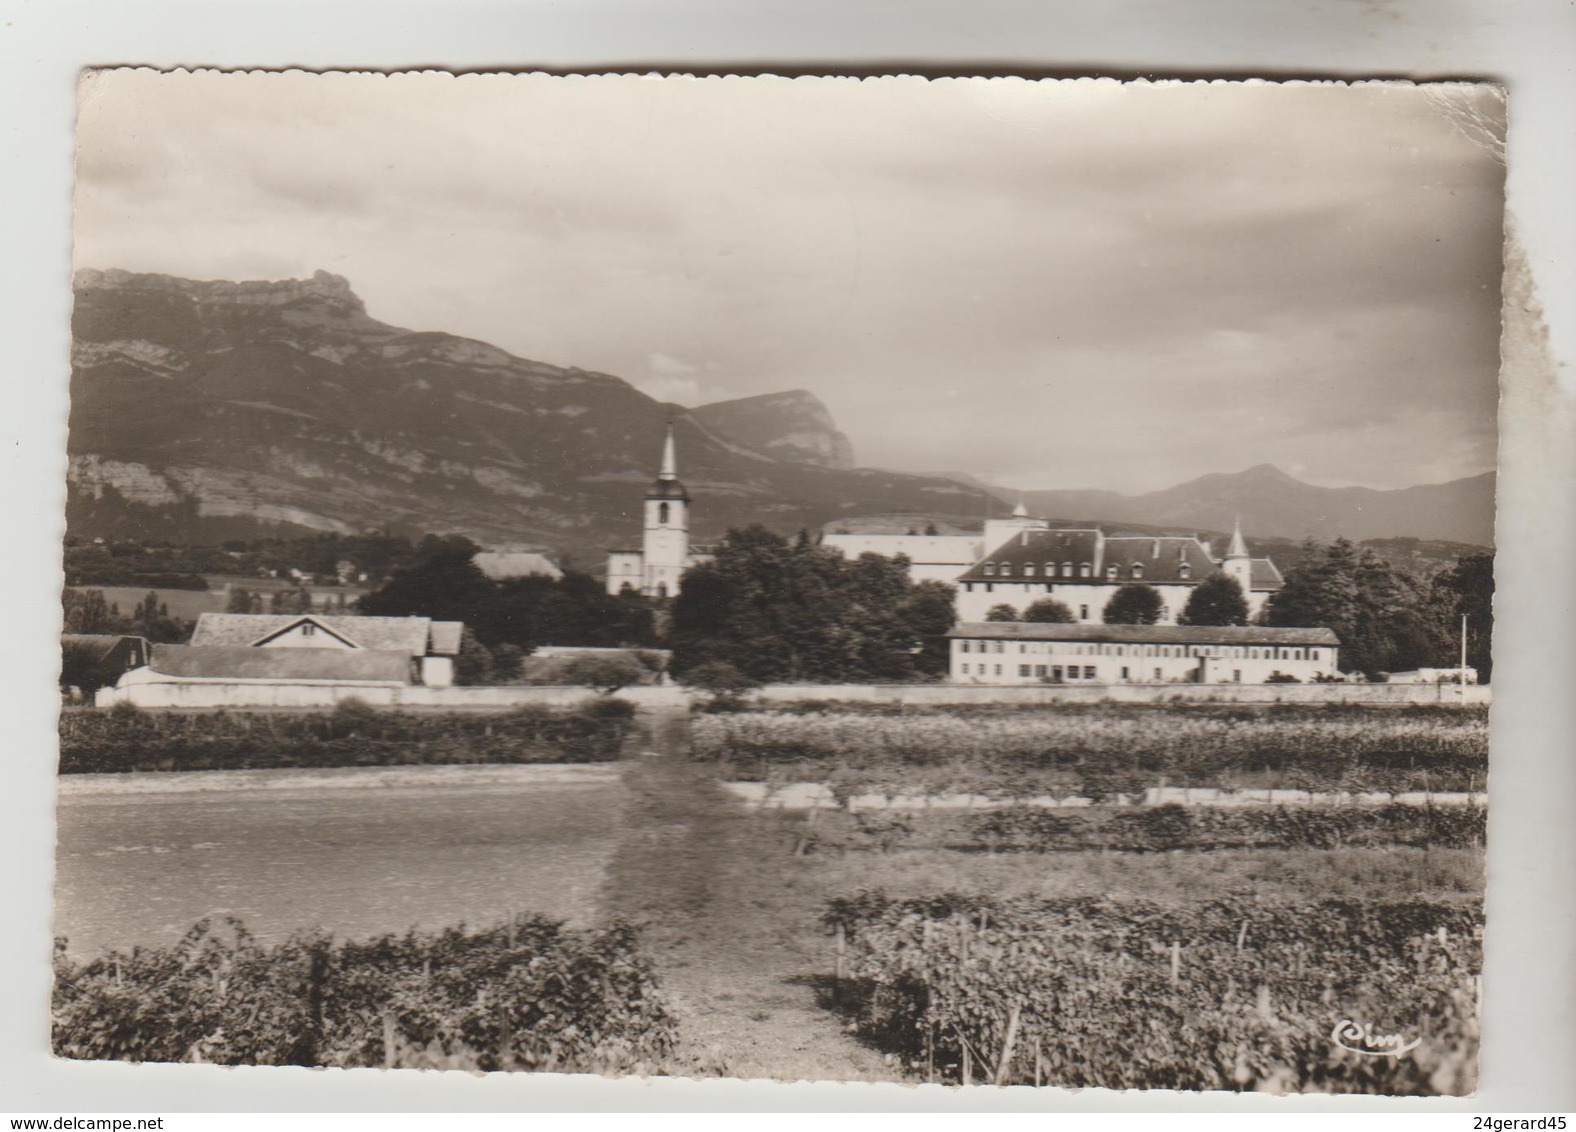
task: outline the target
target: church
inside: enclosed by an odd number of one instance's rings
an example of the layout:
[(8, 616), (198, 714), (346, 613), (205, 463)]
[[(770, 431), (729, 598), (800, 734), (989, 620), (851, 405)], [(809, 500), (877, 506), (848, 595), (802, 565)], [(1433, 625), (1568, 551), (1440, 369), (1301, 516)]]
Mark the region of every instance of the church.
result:
[(670, 420), (666, 431), (659, 473), (646, 492), (643, 505), (643, 537), (640, 549), (611, 550), (607, 557), (606, 588), (608, 593), (616, 596), (627, 591), (649, 597), (664, 599), (678, 594), (680, 578), (687, 569), (709, 557), (690, 547), (688, 531), (691, 497), (677, 477), (674, 431)]

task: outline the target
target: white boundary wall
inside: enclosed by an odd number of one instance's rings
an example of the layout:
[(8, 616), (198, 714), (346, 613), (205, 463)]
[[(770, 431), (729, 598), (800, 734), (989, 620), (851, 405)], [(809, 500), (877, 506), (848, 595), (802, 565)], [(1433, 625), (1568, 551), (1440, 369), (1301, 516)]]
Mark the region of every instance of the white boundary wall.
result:
[[(912, 685), (772, 685), (757, 690), (747, 698), (758, 706), (805, 700), (930, 705), (962, 704), (1163, 703), (1322, 704), (1490, 704), (1491, 687), (1417, 684), (1309, 684), (1243, 685), (1227, 684), (997, 685), (916, 684)], [(437, 687), (385, 684), (194, 681), (133, 683), (100, 691), (94, 701), (99, 708), (125, 702), (144, 708), (210, 709), (229, 708), (331, 708), (344, 699), (358, 699), (375, 707), (441, 709), (505, 709), (528, 705), (567, 706), (598, 694), (584, 686), (511, 686)], [(621, 689), (616, 696), (642, 707), (687, 708), (695, 693), (677, 686), (646, 686)]]

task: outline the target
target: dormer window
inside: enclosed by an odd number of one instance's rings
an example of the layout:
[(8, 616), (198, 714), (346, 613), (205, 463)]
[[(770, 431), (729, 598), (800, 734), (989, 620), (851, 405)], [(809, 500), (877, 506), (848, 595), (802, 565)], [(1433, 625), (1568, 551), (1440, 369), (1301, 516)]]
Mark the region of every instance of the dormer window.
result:
[(1007, 562), (1003, 562), (1000, 567), (1000, 576), (1005, 577), (1011, 577), (1013, 573), (1012, 563)]
[(991, 561), (984, 562), (983, 572), (986, 577), (995, 577), (995, 563)]
[(1178, 572), (1181, 579), (1186, 580), (1190, 578), (1191, 574), (1191, 565), (1184, 561), (1179, 567)]
[(1079, 568), (1079, 578), (1088, 578), (1092, 576), (1092, 564), (1088, 562), (1081, 562)]
[(1111, 564), (1106, 567), (1106, 575), (1107, 579), (1114, 580), (1118, 578), (1118, 568), (1116, 564)]
[(1134, 563), (1131, 569), (1131, 577), (1134, 579), (1141, 579), (1143, 576), (1143, 568), (1142, 564)]
[(1062, 577), (1072, 578), (1074, 574), (1073, 564), (1070, 562), (1062, 562), (1061, 573)]
[(1031, 577), (1035, 576), (1035, 563), (1025, 563), (1023, 570), (1023, 577)]

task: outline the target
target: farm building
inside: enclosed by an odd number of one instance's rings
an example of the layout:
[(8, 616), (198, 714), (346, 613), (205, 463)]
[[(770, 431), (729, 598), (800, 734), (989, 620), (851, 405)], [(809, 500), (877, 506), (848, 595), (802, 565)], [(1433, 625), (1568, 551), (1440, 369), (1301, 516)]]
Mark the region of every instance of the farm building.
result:
[(1291, 679), (1304, 683), (1339, 678), (1337, 635), (1327, 628), (1276, 628), (1249, 626), (1097, 625), (1006, 622), (964, 622), (951, 631), (950, 679), (957, 683), (1006, 684), (1061, 683), (1265, 683)]
[(260, 688), (361, 688), (411, 686), (447, 687), (453, 683), (453, 657), (458, 654), (463, 624), (416, 617), (339, 617), (310, 614), (263, 615), (203, 613), (188, 645), (155, 645), (145, 665), (124, 674), (106, 699), (150, 704), (178, 697), (159, 690), (171, 686), (206, 686), (221, 702), (227, 695), (236, 705), (257, 702)]

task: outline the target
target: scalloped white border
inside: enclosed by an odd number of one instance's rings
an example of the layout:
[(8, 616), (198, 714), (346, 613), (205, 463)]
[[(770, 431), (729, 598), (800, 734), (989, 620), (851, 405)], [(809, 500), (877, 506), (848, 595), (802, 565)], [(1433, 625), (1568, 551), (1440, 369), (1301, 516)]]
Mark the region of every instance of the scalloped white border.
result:
[[(10, 782), (1, 796), (8, 880), (3, 946), (10, 976), (0, 1044), (4, 1105), (41, 1112), (143, 1111), (617, 1109), (837, 1109), (1249, 1111), (1517, 1111), (1576, 1108), (1571, 1033), (1552, 1030), (1556, 1009), (1576, 1010), (1570, 895), (1576, 892), (1576, 779), (1571, 554), (1576, 547), (1571, 368), (1576, 352), (1576, 213), (1568, 207), (1576, 156), (1568, 119), (1569, 8), (1556, 0), (1533, 0), (1510, 10), (1492, 0), (1405, 0), (1327, 10), (1249, 0), (1206, 0), (1169, 9), (1139, 0), (1057, 8), (1028, 0), (967, 5), (918, 0), (898, 11), (877, 3), (808, 1), (794, 8), (732, 9), (700, 0), (671, 4), (515, 2), (378, 3), (362, 0), (200, 6), (176, 0), (61, 3), (0, 10), (0, 113), (4, 113), (0, 246), (7, 248), (8, 367), (4, 382), (5, 530), (12, 535), (12, 643), (5, 656)], [(1355, 81), (1362, 75), (1497, 79), (1511, 88), (1511, 214), (1544, 307), (1559, 374), (1528, 371), (1508, 385), (1502, 415), (1501, 575), (1516, 587), (1501, 602), (1498, 676), (1483, 1088), (1476, 1100), (1411, 1103), (1372, 1098), (1267, 1098), (1201, 1095), (955, 1091), (850, 1085), (608, 1081), (557, 1077), (492, 1077), (64, 1064), (40, 1056), (46, 1038), (37, 1024), (47, 992), (39, 941), (48, 937), (52, 781), (53, 703), (35, 655), (56, 633), (63, 458), (72, 94), (79, 67), (142, 59), (161, 67), (202, 59), (218, 70), (249, 70), (262, 61), (308, 71), (354, 60), (373, 72), (445, 60), (465, 74), (523, 59), (527, 66), (656, 77), (650, 59), (671, 77), (746, 82), (753, 71), (878, 69), (885, 58), (903, 78), (904, 61), (964, 76), (1014, 65), (1096, 75), (1180, 75), (1160, 83), (1199, 81), (1198, 74), (1332, 75), (1319, 83)]]

